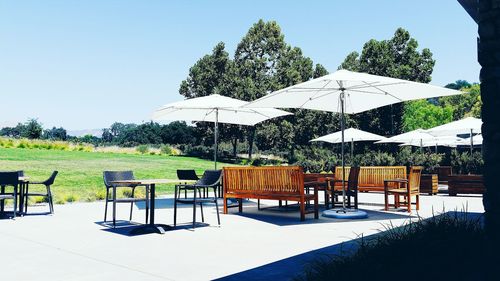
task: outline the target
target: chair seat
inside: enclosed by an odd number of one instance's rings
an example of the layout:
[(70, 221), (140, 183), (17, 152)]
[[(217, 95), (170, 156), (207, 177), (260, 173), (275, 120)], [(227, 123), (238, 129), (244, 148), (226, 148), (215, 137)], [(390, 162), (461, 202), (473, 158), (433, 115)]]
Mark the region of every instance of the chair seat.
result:
[[(388, 192), (391, 193), (397, 193), (404, 194), (408, 193), (408, 192), (406, 188), (401, 188), (399, 189), (389, 189)], [(410, 191), (412, 194), (419, 193), (418, 191)]]

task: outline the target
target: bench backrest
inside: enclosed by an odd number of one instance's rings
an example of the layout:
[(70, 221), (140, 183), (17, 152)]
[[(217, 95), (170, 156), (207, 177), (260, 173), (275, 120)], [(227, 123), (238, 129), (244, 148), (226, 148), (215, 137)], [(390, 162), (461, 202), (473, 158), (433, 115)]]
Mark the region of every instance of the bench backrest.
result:
[[(358, 181), (358, 186), (367, 186), (384, 187), (384, 180), (389, 179), (394, 179), (401, 178), (406, 179), (406, 166), (365, 166), (360, 168), (360, 171)], [(335, 170), (335, 177), (338, 179), (342, 179), (342, 167), (337, 166)], [(347, 179), (350, 171), (350, 167), (345, 167), (345, 175)]]
[(295, 194), (304, 195), (304, 177), (302, 168), (297, 166), (266, 166), (262, 167), (223, 167), (223, 179), (224, 193), (230, 193), (234, 192), (243, 193), (258, 193), (281, 194)]

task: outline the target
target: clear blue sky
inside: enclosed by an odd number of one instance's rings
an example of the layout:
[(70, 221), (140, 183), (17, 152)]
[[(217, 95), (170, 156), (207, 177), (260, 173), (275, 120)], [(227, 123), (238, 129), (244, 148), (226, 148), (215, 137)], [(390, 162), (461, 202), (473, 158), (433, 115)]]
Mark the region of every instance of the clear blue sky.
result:
[(398, 0), (306, 1), (148, 1), (102, 0), (88, 1), (54, 0), (35, 1), (0, 0), (0, 127), (25, 121), (29, 118), (38, 118), (46, 127), (61, 126), (69, 130), (103, 128), (116, 121), (140, 123), (148, 120), (152, 111), (163, 104), (182, 99), (178, 92), (180, 82), (186, 78), (189, 68), (201, 57), (210, 52), (217, 42), (224, 41), (232, 57), (237, 44), (252, 24), (261, 19), (278, 21), (288, 43), (301, 48), (305, 54), (331, 71), (335, 70), (350, 51), (360, 51), (364, 43), (372, 38), (380, 40), (390, 38), (398, 27), (406, 28), (418, 41), (420, 48), (430, 48), (436, 60), (432, 84), (441, 85), (460, 79), (477, 82), (479, 73), (476, 48), (477, 26), (469, 17), (456, 0), (438, 0), (402, 1)]

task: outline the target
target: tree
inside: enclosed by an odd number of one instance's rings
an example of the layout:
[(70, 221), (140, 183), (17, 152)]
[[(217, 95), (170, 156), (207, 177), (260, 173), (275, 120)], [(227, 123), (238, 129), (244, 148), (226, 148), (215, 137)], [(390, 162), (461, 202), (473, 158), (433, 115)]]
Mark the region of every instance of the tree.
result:
[(429, 102), (425, 100), (418, 100), (416, 101), (410, 101), (405, 104), (405, 109), (403, 119), (403, 129), (406, 131), (411, 131), (420, 128), (427, 129), (447, 123), (453, 121), (453, 110), (451, 106), (445, 106), (443, 107), (434, 105)]
[(57, 140), (66, 141), (67, 139), (67, 132), (64, 128), (60, 127), (60, 128), (53, 127), (52, 129), (48, 129), (43, 131), (43, 137), (44, 139)]
[(211, 55), (206, 55), (195, 63), (189, 70), (189, 73), (187, 79), (181, 82), (179, 93), (187, 98), (192, 98), (205, 96), (218, 93), (218, 89), (226, 71), (230, 60), (228, 54), (225, 50), (225, 44), (221, 42), (214, 47)]
[(463, 88), (467, 88), (472, 86), (468, 81), (464, 80), (458, 80), (456, 81), (448, 84), (444, 87), (456, 90), (459, 90)]
[[(431, 76), (435, 62), (429, 49), (425, 48), (420, 52), (417, 51), (418, 46), (418, 42), (410, 36), (409, 32), (402, 28), (398, 28), (392, 39), (379, 41), (373, 39), (365, 43), (360, 56), (356, 51), (349, 54), (339, 68), (355, 71), (425, 83), (431, 82)], [(354, 118), (359, 125), (360, 129), (383, 135), (396, 134), (401, 132), (404, 104), (394, 104), (358, 114)]]
[[(238, 78), (238, 92), (236, 92), (237, 98), (248, 101), (254, 100), (261, 97), (267, 93), (278, 89), (278, 82), (275, 76), (277, 71), (278, 60), (285, 51), (286, 47), (284, 37), (278, 24), (274, 21), (266, 22), (260, 20), (253, 25), (242, 39), (236, 48), (234, 60)], [(252, 156), (255, 133), (256, 127), (246, 128), (249, 150), (249, 157)]]
[(31, 139), (38, 139), (40, 138), (42, 134), (43, 128), (41, 123), (39, 123), (37, 119), (29, 119), (25, 124), (24, 122), (24, 127), (21, 132), (21, 137), (23, 137)]
[(460, 95), (449, 96), (445, 97), (440, 97), (437, 102), (442, 106), (450, 106), (453, 110), (453, 120), (458, 120), (467, 117), (471, 116), (479, 118), (481, 117), (481, 105), (482, 107), (480, 88), (479, 84), (470, 85), (460, 89), (464, 93)]

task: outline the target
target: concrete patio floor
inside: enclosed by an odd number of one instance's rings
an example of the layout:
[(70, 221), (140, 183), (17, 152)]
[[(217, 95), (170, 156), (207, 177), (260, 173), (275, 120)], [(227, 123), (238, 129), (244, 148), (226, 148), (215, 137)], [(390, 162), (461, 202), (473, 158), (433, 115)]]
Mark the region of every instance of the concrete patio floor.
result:
[[(2, 280), (205, 280), (220, 278), (246, 280), (285, 280), (301, 272), (304, 264), (315, 257), (314, 253), (328, 254), (338, 250), (341, 243), (363, 236), (379, 233), (387, 224), (400, 225), (411, 219), (418, 220), (416, 212), (411, 216), (401, 211), (383, 212), (383, 193), (360, 193), (359, 198), (361, 203), (360, 208), (368, 212), (369, 218), (361, 220), (341, 220), (320, 217), (317, 221), (309, 214), (305, 222), (300, 222), (297, 210), (292, 207), (285, 209), (276, 207), (278, 201), (261, 201), (269, 208), (258, 211), (254, 202), (246, 202), (243, 214), (238, 214), (237, 209), (230, 209), (230, 214), (221, 216), (221, 227), (217, 226), (214, 206), (204, 206), (206, 225), (200, 225), (194, 232), (190, 227), (192, 212), (191, 206), (181, 206), (178, 219), (184, 225), (163, 235), (153, 234), (131, 236), (127, 233), (134, 226), (126, 221), (120, 222), (120, 227), (113, 229), (103, 224), (104, 202), (55, 205), (55, 215), (29, 215), (12, 220), (0, 218), (0, 263), (2, 270)], [(441, 212), (467, 209), (468, 212), (483, 212), (482, 196), (464, 196), (450, 197), (444, 193), (436, 196), (421, 196), (421, 209), (418, 215), (425, 218)], [(157, 198), (156, 223), (173, 224), (172, 198)], [(144, 221), (143, 205), (134, 206), (134, 221), (140, 223)], [(128, 219), (128, 204), (119, 204), (117, 218)], [(47, 211), (47, 206), (37, 206), (29, 209), (35, 212)]]

